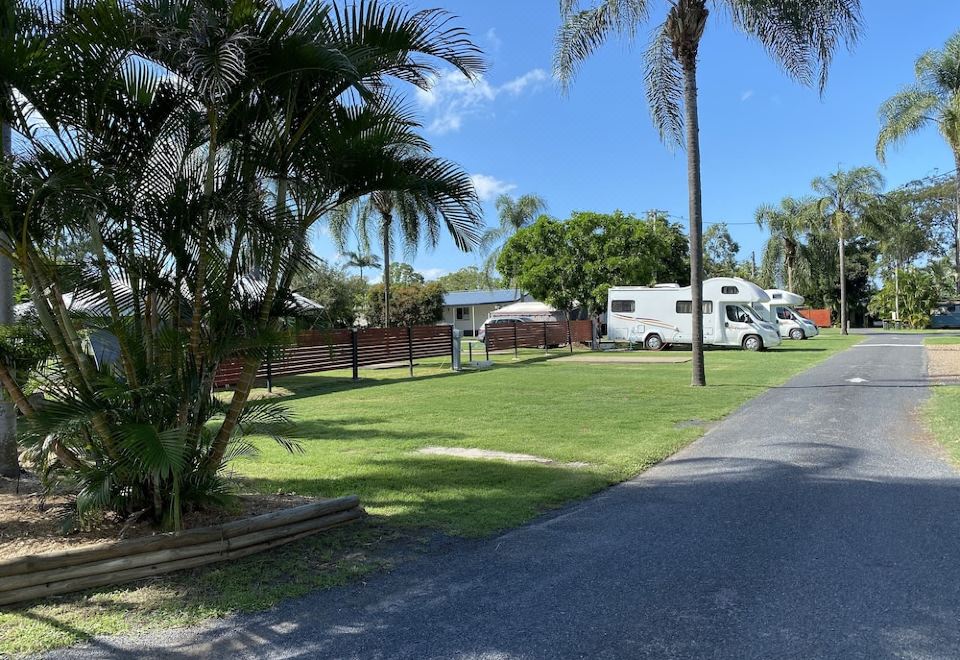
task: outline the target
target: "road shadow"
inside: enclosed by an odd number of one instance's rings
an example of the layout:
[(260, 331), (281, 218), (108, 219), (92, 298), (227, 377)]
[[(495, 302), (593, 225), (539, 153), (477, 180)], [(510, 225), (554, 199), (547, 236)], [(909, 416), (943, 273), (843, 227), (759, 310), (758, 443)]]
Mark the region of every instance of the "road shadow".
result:
[(318, 657), (415, 658), (489, 657), (530, 658), (588, 657), (675, 658), (947, 658), (960, 657), (960, 524), (960, 481), (954, 477), (923, 479), (897, 478), (870, 466), (870, 457), (853, 448), (812, 441), (789, 444), (790, 460), (679, 457), (642, 477), (485, 542), (449, 546), (444, 552), (403, 565), (393, 573), (368, 582), (289, 601), (271, 612), (231, 620), (185, 635), (167, 634), (145, 638), (145, 647), (126, 640), (95, 640), (83, 655), (72, 649), (70, 657), (134, 658), (239, 657), (313, 658)]

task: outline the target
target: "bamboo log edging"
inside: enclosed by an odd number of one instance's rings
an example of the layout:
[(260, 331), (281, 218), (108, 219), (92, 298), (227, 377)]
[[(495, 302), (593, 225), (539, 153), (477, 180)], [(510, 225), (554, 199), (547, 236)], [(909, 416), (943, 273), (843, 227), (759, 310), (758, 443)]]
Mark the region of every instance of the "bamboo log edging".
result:
[(357, 497), (352, 496), (315, 504), (310, 504), (218, 526), (61, 552), (18, 558), (0, 564), (0, 606), (95, 587), (121, 583), (161, 574), (255, 554), (358, 519), (364, 515)]

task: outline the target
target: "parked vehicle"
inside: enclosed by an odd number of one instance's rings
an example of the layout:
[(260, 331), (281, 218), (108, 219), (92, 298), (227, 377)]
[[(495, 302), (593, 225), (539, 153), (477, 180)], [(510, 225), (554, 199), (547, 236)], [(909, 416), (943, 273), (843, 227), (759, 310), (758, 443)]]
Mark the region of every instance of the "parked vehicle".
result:
[(765, 290), (771, 300), (766, 303), (754, 303), (754, 308), (762, 314), (766, 320), (778, 326), (781, 337), (796, 340), (802, 340), (819, 335), (819, 330), (815, 324), (798, 313), (795, 308), (804, 304), (804, 298), (797, 294), (780, 289)]
[[(659, 350), (672, 344), (689, 344), (692, 340), (692, 312), (691, 289), (674, 284), (664, 284), (651, 287), (611, 287), (608, 294), (607, 320), (608, 338), (613, 341), (626, 341), (643, 345), (649, 350)], [(769, 302), (769, 296), (757, 285), (739, 278), (712, 278), (703, 283), (703, 332), (705, 345), (720, 346), (736, 346), (755, 351), (779, 345), (781, 341), (778, 329), (763, 318), (752, 305)]]
[(529, 317), (511, 316), (500, 316), (486, 319), (477, 332), (476, 339), (481, 342), (485, 342), (486, 330), (488, 326), (505, 325), (510, 325), (517, 323), (530, 322), (534, 320)]
[(960, 328), (960, 302), (940, 302), (931, 317), (930, 327), (935, 329)]

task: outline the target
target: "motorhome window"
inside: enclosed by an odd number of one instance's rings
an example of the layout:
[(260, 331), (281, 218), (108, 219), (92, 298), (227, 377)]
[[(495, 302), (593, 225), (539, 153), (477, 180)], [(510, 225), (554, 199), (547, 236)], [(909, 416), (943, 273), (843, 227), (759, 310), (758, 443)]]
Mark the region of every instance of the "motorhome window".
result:
[(777, 300), (782, 299), (782, 294), (776, 293), (772, 295), (772, 299)]
[(777, 315), (779, 319), (786, 320), (793, 320), (793, 316), (788, 308), (780, 307), (777, 311)]
[(726, 316), (729, 321), (744, 323), (750, 322), (751, 316), (741, 307), (733, 305), (728, 305), (726, 308)]
[(631, 313), (635, 311), (635, 300), (613, 300), (611, 303), (611, 312), (620, 312)]
[(739, 294), (739, 289), (735, 286), (723, 286), (721, 289), (722, 294)]
[[(692, 301), (676, 301), (676, 313), (681, 314), (692, 314)], [(713, 301), (702, 301), (702, 315), (713, 314)]]

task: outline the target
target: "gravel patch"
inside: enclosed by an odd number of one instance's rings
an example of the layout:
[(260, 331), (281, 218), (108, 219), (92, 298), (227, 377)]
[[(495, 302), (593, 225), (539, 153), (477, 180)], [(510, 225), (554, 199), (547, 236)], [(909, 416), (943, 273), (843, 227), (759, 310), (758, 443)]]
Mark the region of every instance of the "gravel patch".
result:
[(558, 465), (563, 467), (580, 468), (586, 467), (590, 464), (583, 462), (574, 462), (562, 463), (546, 458), (533, 455), (471, 448), (429, 446), (417, 450), (421, 454), (449, 456), (463, 458), (486, 460), (502, 460), (510, 462), (527, 463), (534, 463), (546, 465)]

